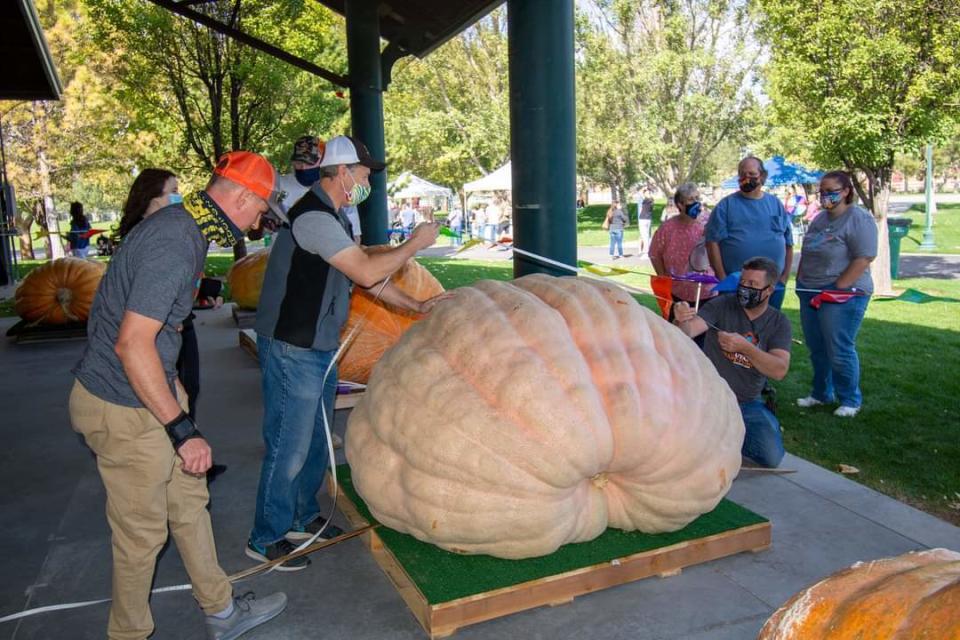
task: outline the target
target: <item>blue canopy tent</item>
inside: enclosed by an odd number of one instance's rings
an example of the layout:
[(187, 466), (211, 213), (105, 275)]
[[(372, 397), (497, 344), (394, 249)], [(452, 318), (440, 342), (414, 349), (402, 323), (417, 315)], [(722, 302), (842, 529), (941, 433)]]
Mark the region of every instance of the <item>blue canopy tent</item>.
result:
[[(801, 165), (789, 162), (782, 156), (774, 156), (763, 163), (768, 175), (766, 182), (766, 187), (776, 187), (797, 184), (808, 184), (817, 183), (824, 174), (823, 171), (807, 169)], [(725, 189), (738, 189), (738, 178), (734, 176), (722, 182), (721, 187)]]

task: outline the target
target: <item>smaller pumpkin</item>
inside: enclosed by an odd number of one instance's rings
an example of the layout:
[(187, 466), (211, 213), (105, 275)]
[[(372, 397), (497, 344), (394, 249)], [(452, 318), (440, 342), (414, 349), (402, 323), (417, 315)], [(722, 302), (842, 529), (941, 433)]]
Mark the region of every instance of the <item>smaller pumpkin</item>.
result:
[(941, 548), (909, 553), (896, 557), (857, 563), (796, 594), (770, 617), (759, 634), (758, 640), (934, 640), (960, 638), (960, 553)]
[(257, 307), (270, 254), (270, 249), (268, 248), (250, 254), (239, 260), (232, 265), (227, 274), (227, 278), (230, 288), (231, 296), (241, 309), (255, 310)]
[(54, 260), (35, 269), (26, 276), (15, 292), (15, 311), (23, 320), (33, 324), (60, 325), (72, 322), (82, 322), (87, 320), (100, 281), (106, 269), (105, 265), (99, 262), (72, 257), (67, 257)]
[[(372, 295), (364, 290), (355, 289), (352, 295), (348, 320), (340, 336), (344, 340), (357, 323), (363, 321), (363, 326), (345, 352), (339, 364), (338, 375), (341, 379), (367, 384), (373, 367), (386, 351), (393, 346), (412, 324), (420, 318), (418, 314), (375, 300)], [(391, 277), (392, 284), (416, 300), (422, 301), (443, 293), (444, 288), (429, 271), (411, 258)], [(388, 246), (370, 248), (374, 251), (390, 250)], [(377, 292), (379, 284), (371, 290)]]

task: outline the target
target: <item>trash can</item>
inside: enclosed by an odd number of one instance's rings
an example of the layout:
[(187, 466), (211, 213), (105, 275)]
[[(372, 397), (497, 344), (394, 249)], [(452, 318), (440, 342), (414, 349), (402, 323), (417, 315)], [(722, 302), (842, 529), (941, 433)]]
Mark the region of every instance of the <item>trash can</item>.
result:
[(898, 279), (899, 262), (900, 254), (900, 245), (901, 239), (907, 235), (912, 224), (912, 219), (903, 217), (887, 217), (888, 232), (890, 252), (890, 266), (892, 279)]

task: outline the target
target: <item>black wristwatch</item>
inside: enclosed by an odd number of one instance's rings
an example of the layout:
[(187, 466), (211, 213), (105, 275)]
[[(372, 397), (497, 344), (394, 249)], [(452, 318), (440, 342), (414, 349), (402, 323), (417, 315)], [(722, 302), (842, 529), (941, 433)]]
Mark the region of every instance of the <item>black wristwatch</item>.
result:
[(186, 412), (182, 412), (173, 420), (164, 425), (164, 427), (170, 439), (174, 449), (177, 450), (188, 440), (203, 437), (192, 418)]

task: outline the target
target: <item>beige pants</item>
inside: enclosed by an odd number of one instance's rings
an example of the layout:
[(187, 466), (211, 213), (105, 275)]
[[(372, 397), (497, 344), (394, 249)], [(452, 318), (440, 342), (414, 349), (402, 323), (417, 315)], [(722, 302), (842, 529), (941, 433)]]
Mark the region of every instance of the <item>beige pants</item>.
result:
[[(232, 588), (218, 562), (207, 504), (209, 496), (205, 479), (182, 473), (180, 457), (176, 455), (162, 426), (149, 411), (109, 403), (90, 393), (78, 382), (74, 382), (69, 405), (72, 425), (94, 452), (107, 495), (106, 515), (112, 532), (113, 569), (112, 603), (107, 636), (112, 640), (142, 640), (152, 633), (154, 626), (148, 603), (157, 554), (168, 538), (168, 525), (191, 580), (195, 596), (206, 613), (220, 612), (230, 604)], [(186, 397), (180, 397), (181, 404), (186, 410)]]

